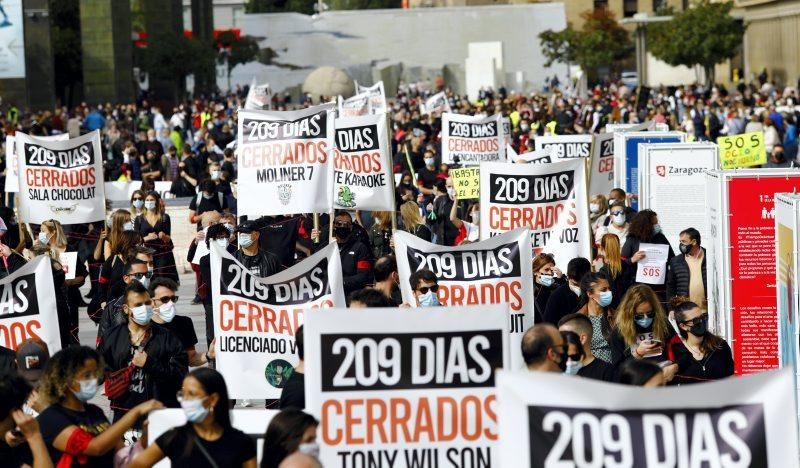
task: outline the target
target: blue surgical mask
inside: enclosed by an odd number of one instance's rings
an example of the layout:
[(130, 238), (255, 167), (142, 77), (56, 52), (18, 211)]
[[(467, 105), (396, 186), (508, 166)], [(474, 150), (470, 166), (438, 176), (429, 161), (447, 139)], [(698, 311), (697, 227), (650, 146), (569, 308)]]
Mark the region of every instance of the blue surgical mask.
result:
[(238, 239), (239, 245), (239, 246), (243, 248), (247, 248), (251, 246), (254, 242), (252, 238), (251, 234), (247, 233), (248, 234), (240, 234)]
[(151, 305), (141, 305), (141, 306), (130, 308), (130, 315), (133, 321), (142, 326), (145, 326), (149, 324), (152, 318), (153, 313), (153, 309)]
[(97, 393), (99, 385), (97, 379), (88, 379), (79, 381), (80, 387), (79, 391), (72, 391), (76, 398), (82, 402), (87, 402), (93, 398), (94, 398)]
[(537, 280), (539, 284), (545, 287), (549, 287), (553, 284), (554, 280), (554, 279), (552, 275), (539, 275), (538, 280)]
[(129, 221), (123, 224), (123, 230), (126, 231), (130, 231), (134, 230), (134, 223), (131, 221)]
[(643, 319), (636, 319), (634, 320), (637, 325), (641, 328), (644, 329), (649, 329), (652, 324), (654, 319), (651, 317), (647, 317)]
[(298, 451), (313, 458), (317, 459), (319, 456), (319, 450), (320, 452), (319, 445), (315, 442), (310, 442), (308, 443), (301, 443), (298, 447)]
[(612, 291), (608, 290), (609, 291), (604, 291), (600, 293), (599, 292), (599, 297), (597, 299), (597, 303), (602, 307), (607, 307), (611, 304), (613, 297)]
[(144, 205), (145, 209), (149, 210), (153, 210), (155, 209), (156, 203), (155, 201), (145, 201)]
[(626, 221), (626, 217), (624, 213), (621, 213), (617, 214), (613, 214), (612, 216), (612, 220), (615, 225), (620, 226), (624, 225)]
[(215, 242), (218, 246), (224, 250), (228, 248), (229, 243), (228, 239), (224, 238), (220, 238), (218, 239), (214, 239), (213, 242)]
[(568, 359), (564, 373), (564, 374), (569, 375), (577, 375), (579, 370), (583, 367), (582, 363), (579, 361), (573, 361), (572, 359)]
[(661, 224), (655, 224), (653, 227), (654, 236), (655, 235), (662, 233), (662, 229), (660, 225)]
[(49, 240), (49, 236), (48, 234), (44, 232), (40, 232), (38, 235), (38, 239), (39, 243), (46, 245), (47, 244)]
[(144, 204), (145, 203), (141, 200), (134, 200), (132, 203), (133, 207), (137, 209), (141, 209)]
[(437, 293), (433, 291), (428, 291), (428, 292), (419, 296), (419, 302), (421, 307), (434, 307), (440, 305)]
[(204, 407), (203, 404), (204, 399), (196, 399), (194, 400), (184, 400), (180, 402), (182, 408), (186, 416), (188, 422), (195, 423), (200, 423), (209, 415), (209, 409)]

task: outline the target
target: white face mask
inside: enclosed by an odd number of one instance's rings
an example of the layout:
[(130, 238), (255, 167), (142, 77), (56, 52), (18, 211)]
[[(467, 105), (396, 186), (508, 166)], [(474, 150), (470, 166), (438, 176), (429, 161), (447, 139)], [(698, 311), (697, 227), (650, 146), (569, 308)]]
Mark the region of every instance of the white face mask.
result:
[(624, 213), (620, 211), (620, 213), (613, 215), (612, 216), (612, 220), (615, 225), (620, 226), (624, 225), (626, 221), (626, 217)]
[(316, 459), (319, 457), (319, 445), (315, 442), (311, 442), (307, 443), (303, 443), (298, 446), (298, 451), (303, 454), (307, 455)]
[(134, 230), (134, 223), (131, 221), (129, 221), (123, 224), (123, 230), (127, 231), (131, 231)]
[(168, 323), (172, 321), (176, 314), (176, 307), (174, 303), (170, 301), (161, 305), (159, 308), (159, 315), (161, 319)]
[(474, 224), (475, 223), (477, 224), (480, 220), (480, 212), (474, 212), (470, 214)]
[(218, 180), (220, 177), (220, 171), (214, 170), (216, 171), (211, 171), (211, 172), (210, 176), (212, 180)]
[(455, 189), (451, 188), (447, 188), (447, 193), (450, 198), (453, 198), (455, 195), (456, 194)]
[(145, 203), (141, 200), (134, 200), (132, 203), (133, 207), (137, 209), (141, 209), (144, 204)]
[(150, 210), (154, 210), (156, 205), (156, 202), (154, 201), (145, 201), (144, 204), (145, 209)]
[(570, 358), (567, 362), (566, 367), (564, 374), (569, 375), (577, 375), (579, 370), (583, 367), (582, 363), (579, 361), (574, 361)]
[(571, 291), (575, 294), (580, 297), (581, 293), (581, 290), (579, 286), (574, 286), (576, 285), (569, 284), (569, 287)]
[(220, 238), (218, 239), (214, 239), (213, 242), (215, 242), (220, 248), (224, 250), (228, 248), (229, 243), (228, 239), (224, 238)]
[(599, 204), (595, 203), (590, 203), (589, 208), (590, 206), (590, 212), (594, 214), (598, 213), (600, 209), (600, 208)]
[(434, 166), (435, 160), (436, 159), (430, 158), (425, 158), (424, 161), (427, 167), (431, 167)]

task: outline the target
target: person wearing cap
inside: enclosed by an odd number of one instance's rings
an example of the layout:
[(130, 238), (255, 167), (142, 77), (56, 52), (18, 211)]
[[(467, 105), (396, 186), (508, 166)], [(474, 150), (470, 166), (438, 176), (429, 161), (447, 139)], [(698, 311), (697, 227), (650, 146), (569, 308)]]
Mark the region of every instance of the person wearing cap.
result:
[(237, 228), (239, 250), (234, 253), (234, 258), (239, 262), (253, 274), (261, 278), (273, 275), (280, 270), (280, 261), (277, 256), (265, 250), (261, 249), (258, 241), (260, 235), (258, 223), (254, 221), (244, 221)]
[(38, 389), (38, 385), (43, 372), (44, 368), (50, 357), (49, 349), (43, 341), (37, 338), (32, 338), (22, 342), (17, 350), (16, 357), (18, 372), (30, 385), (32, 390), (26, 403), (23, 407), (24, 412), (35, 417), (46, 407), (46, 403), (39, 398)]

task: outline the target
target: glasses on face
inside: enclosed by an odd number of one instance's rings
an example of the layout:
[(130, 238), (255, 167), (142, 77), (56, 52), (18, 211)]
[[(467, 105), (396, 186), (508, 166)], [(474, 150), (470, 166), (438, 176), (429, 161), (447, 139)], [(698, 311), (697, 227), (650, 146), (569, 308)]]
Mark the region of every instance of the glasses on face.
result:
[(434, 293), (438, 291), (439, 285), (435, 284), (436, 285), (419, 287), (418, 290), (421, 294), (426, 294), (430, 291), (434, 292)]
[(654, 318), (655, 316), (655, 312), (651, 311), (650, 312), (642, 313), (638, 313), (634, 314), (634, 319), (637, 320), (643, 320), (647, 318)]
[(163, 304), (168, 302), (177, 303), (179, 298), (176, 294), (172, 296), (165, 296), (158, 298), (156, 298), (156, 300)]
[(699, 316), (692, 319), (685, 320), (681, 323), (689, 326), (693, 326), (695, 321), (703, 321), (708, 320), (709, 316), (708, 313), (704, 313)]
[(569, 354), (567, 355), (568, 359), (572, 360), (573, 361), (580, 361), (581, 359), (581, 355), (578, 353), (574, 354)]
[(136, 201), (141, 201), (144, 199), (141, 197), (133, 197), (133, 200)]
[(150, 279), (152, 276), (152, 272), (148, 271), (149, 272), (141, 273), (135, 273), (128, 275), (139, 280), (146, 278)]

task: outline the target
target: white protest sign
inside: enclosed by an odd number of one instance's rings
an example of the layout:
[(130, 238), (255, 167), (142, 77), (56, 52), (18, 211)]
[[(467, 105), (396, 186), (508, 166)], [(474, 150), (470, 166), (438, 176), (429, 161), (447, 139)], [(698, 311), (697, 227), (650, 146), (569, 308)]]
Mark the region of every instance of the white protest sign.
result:
[(534, 141), (536, 151), (550, 149), (549, 155), (555, 160), (583, 158), (589, 158), (591, 154), (592, 135), (556, 135), (552, 136), (544, 136), (536, 137)]
[[(16, 150), (16, 141), (14, 135), (7, 135), (5, 142), (6, 168), (5, 191), (9, 193), (15, 193), (19, 191), (18, 160)], [(64, 133), (50, 136), (38, 136), (28, 135), (31, 139), (47, 141), (65, 141), (69, 139), (69, 133)]]
[(330, 160), (333, 142), (334, 122), (334, 104), (330, 103), (292, 112), (240, 110), (238, 116), (238, 192), (247, 195), (238, 198), (238, 215), (256, 217), (264, 215), (278, 215), (298, 213), (324, 213), (330, 211), (332, 204), (332, 164)]
[(371, 114), (371, 102), (370, 95), (366, 93), (358, 94), (347, 99), (343, 99), (342, 96), (338, 96), (338, 118), (347, 117), (362, 116)]
[(25, 340), (38, 337), (47, 345), (51, 355), (61, 349), (59, 323), (56, 308), (51, 259), (46, 256), (39, 256), (24, 265), (19, 269), (0, 281), (0, 337), (0, 346), (14, 350)]
[[(404, 302), (415, 305), (416, 299), (408, 279), (411, 274), (421, 269), (431, 270), (438, 277), (438, 295), (441, 303), (448, 306), (457, 306), (495, 304), (509, 304), (508, 327), (511, 334), (511, 349), (519, 349), (523, 333), (533, 324), (533, 280), (530, 266), (532, 259), (529, 233), (527, 229), (518, 229), (480, 242), (454, 247), (449, 247), (431, 244), (409, 233), (397, 231), (395, 235), (395, 248), (399, 277), (406, 279), (399, 283)], [(524, 364), (520, 353), (512, 353), (511, 368), (521, 368)]]
[(600, 194), (607, 196), (614, 187), (614, 137), (613, 133), (603, 133), (594, 135), (593, 151), (591, 165), (589, 195), (591, 197)]
[(420, 103), (420, 111), (421, 115), (431, 115), (436, 113), (451, 112), (451, 108), (446, 93), (442, 91), (426, 99)]
[(62, 265), (66, 280), (70, 280), (75, 278), (76, 274), (75, 270), (77, 265), (78, 252), (64, 252), (59, 255), (60, 257), (60, 261)]
[(507, 147), (513, 142), (512, 137), (512, 127), (510, 118), (506, 117), (502, 117), (501, 120), (503, 132), (504, 139)]
[[(263, 455), (262, 450), (264, 436), (271, 420), (279, 411), (260, 408), (248, 408), (244, 409), (230, 409), (232, 427), (239, 430), (256, 441), (257, 460), (260, 464)], [(169, 430), (185, 425), (187, 421), (184, 409), (174, 409), (168, 408), (151, 412), (148, 416), (147, 439), (149, 445), (155, 444), (156, 439)], [(171, 462), (166, 458), (154, 465), (154, 468), (171, 468)]]
[(475, 458), (478, 466), (495, 466), (497, 435), (495, 416), (495, 369), (507, 368), (509, 356), (508, 313), (505, 304), (477, 307), (461, 307), (413, 309), (338, 309), (308, 312), (304, 329), (306, 353), (305, 383), (307, 410), (320, 420), (317, 441), (320, 445), (320, 460), (323, 466), (361, 466), (359, 460), (392, 459), (388, 465), (398, 468), (426, 466), (465, 466), (459, 463), (452, 465), (447, 461)]
[(15, 136), (19, 165), (20, 204), (19, 211), (20, 217), (23, 222), (38, 224), (50, 219), (54, 219), (65, 225), (76, 224), (105, 220), (105, 201), (103, 181), (103, 160), (101, 152), (100, 135), (98, 130), (74, 139), (63, 141), (43, 141), (18, 132)]
[(393, 211), (395, 207), (394, 200), (395, 187), (392, 180), (391, 152), (384, 113), (355, 117), (335, 119), (335, 144), (333, 158), (334, 171), (333, 184), (333, 201), (335, 209), (342, 209), (374, 211)]
[(387, 112), (387, 108), (384, 85), (383, 81), (380, 81), (369, 87), (362, 86), (355, 82), (357, 94), (367, 94), (370, 98), (370, 112), (377, 114), (384, 114)]
[(502, 132), (501, 115), (497, 114), (489, 117), (471, 116), (449, 113), (442, 114), (442, 162), (448, 164), (473, 165), (490, 161), (505, 161), (505, 140)]
[(258, 85), (254, 76), (253, 78), (247, 94), (244, 108), (248, 110), (267, 110), (271, 109), (272, 99), (272, 92), (269, 84)]
[(134, 192), (141, 189), (142, 181), (114, 181), (112, 182), (105, 182), (104, 185), (105, 194), (107, 199), (113, 202), (124, 202), (129, 203)]
[(211, 245), (210, 273), (213, 279), (212, 288), (217, 367), (226, 379), (231, 398), (277, 399), (298, 360), (294, 333), (303, 322), (304, 313), (309, 309), (343, 307), (345, 302), (338, 248), (334, 243), (295, 265), (267, 278), (258, 278), (216, 244)]
[(655, 389), (612, 384), (582, 378), (578, 385), (574, 377), (544, 372), (500, 372), (498, 378), (498, 416), (500, 431), (499, 454), (501, 467), (739, 467), (798, 468), (798, 435), (793, 416), (796, 405), (792, 392), (790, 371), (778, 371), (702, 384)]
[(548, 164), (553, 162), (550, 153), (550, 149), (544, 149), (540, 150), (534, 151), (524, 153), (519, 155), (515, 153), (509, 156), (512, 162), (517, 163), (521, 161), (531, 164)]
[(171, 199), (176, 197), (171, 191), (172, 182), (168, 181), (154, 181), (154, 191), (159, 194), (162, 199)]
[(549, 253), (554, 255), (557, 264), (564, 272), (570, 259), (577, 257), (591, 258), (591, 232), (588, 216), (584, 159), (576, 159), (546, 164), (515, 165), (499, 163), (481, 163), (480, 217), (481, 240), (518, 228), (530, 228), (533, 253)]
[(657, 285), (664, 284), (666, 277), (667, 261), (670, 245), (658, 244), (640, 243), (639, 251), (645, 251), (645, 257), (637, 262), (637, 270), (635, 282)]

